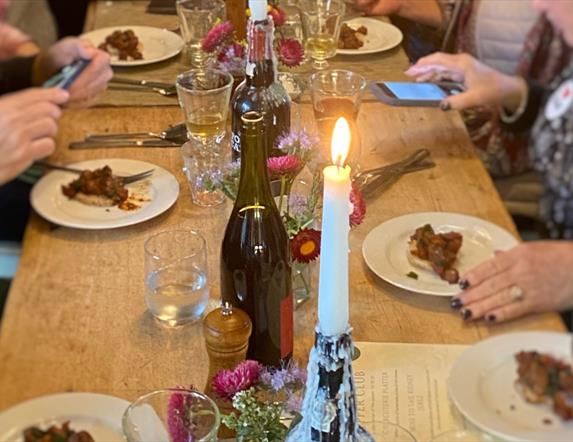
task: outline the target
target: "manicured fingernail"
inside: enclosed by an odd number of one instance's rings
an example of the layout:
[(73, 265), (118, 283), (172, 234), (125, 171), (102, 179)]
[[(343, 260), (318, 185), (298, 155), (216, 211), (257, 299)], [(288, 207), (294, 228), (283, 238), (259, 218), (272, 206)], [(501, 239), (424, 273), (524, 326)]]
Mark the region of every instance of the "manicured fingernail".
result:
[(470, 284), (468, 280), (466, 279), (461, 279), (458, 284), (460, 288), (460, 289), (465, 290), (469, 288), (470, 286)]
[(458, 297), (453, 297), (450, 302), (450, 305), (453, 310), (459, 310), (462, 306), (463, 305), (461, 299), (457, 298)]
[(441, 110), (446, 111), (450, 110), (451, 108), (451, 107), (450, 103), (446, 102), (442, 102), (440, 105)]
[(497, 318), (496, 318), (495, 314), (488, 314), (485, 319), (486, 319), (487, 322), (491, 323), (495, 322)]
[(465, 308), (463, 309), (462, 309), (460, 313), (463, 319), (466, 320), (470, 319), (472, 316), (472, 311), (469, 309)]

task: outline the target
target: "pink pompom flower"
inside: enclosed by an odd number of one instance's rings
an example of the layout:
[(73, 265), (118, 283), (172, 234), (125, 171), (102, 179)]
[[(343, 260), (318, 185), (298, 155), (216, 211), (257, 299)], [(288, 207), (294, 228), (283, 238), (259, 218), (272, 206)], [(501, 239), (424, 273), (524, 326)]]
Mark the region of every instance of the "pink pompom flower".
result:
[(195, 425), (190, 419), (190, 408), (192, 404), (192, 398), (185, 394), (186, 389), (180, 389), (180, 393), (175, 388), (168, 401), (167, 420), (167, 428), (172, 442), (191, 442), (195, 440)]
[(270, 173), (273, 178), (284, 176), (295, 176), (299, 172), (303, 165), (301, 161), (297, 156), (293, 155), (282, 155), (284, 156), (269, 157), (267, 160), (267, 167)]
[(250, 360), (240, 362), (233, 371), (229, 370), (223, 370), (216, 374), (213, 379), (212, 384), (213, 389), (216, 395), (224, 399), (231, 400), (235, 394), (241, 391), (246, 390), (254, 385), (258, 382), (262, 367), (258, 362)]
[(351, 227), (355, 227), (361, 224), (365, 218), (366, 212), (366, 204), (362, 194), (358, 188), (358, 187), (353, 184), (351, 190), (350, 197), (350, 201), (352, 205), (353, 209), (350, 215), (349, 220)]

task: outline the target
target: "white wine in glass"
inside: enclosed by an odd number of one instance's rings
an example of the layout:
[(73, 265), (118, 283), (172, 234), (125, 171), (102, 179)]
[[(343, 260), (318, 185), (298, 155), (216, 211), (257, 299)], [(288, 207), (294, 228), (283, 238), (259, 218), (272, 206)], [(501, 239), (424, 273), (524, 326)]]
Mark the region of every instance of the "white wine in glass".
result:
[(336, 53), (337, 46), (333, 36), (326, 34), (320, 34), (315, 36), (309, 37), (306, 42), (305, 48), (307, 52), (313, 60), (325, 61), (330, 58), (334, 57)]
[(215, 139), (218, 142), (225, 136), (225, 120), (222, 114), (218, 113), (210, 114), (200, 114), (192, 114), (187, 117), (187, 128), (189, 136), (193, 138), (198, 139), (205, 142), (206, 141)]

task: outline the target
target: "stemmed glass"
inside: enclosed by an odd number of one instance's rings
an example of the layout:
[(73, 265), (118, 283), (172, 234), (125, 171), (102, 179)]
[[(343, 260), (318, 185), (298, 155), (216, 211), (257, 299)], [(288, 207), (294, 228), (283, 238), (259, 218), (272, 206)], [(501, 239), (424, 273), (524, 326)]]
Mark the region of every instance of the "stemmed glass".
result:
[(337, 46), (342, 20), (345, 10), (345, 4), (343, 0), (301, 0), (299, 4), (299, 8), (306, 53), (313, 59), (313, 66), (317, 69), (325, 69), (328, 65), (327, 59), (333, 58), (336, 54)]
[(205, 66), (210, 56), (204, 52), (201, 47), (202, 40), (217, 21), (225, 19), (225, 2), (222, 0), (177, 0), (176, 8), (180, 23), (183, 38), (186, 45), (186, 50), (189, 57), (191, 66), (198, 68)]

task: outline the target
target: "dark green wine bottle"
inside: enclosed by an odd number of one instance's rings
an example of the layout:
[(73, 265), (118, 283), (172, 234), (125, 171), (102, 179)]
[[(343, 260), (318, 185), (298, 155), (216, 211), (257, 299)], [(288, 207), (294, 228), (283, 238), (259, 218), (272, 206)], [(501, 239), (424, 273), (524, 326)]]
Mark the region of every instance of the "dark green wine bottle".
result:
[(289, 240), (270, 189), (266, 164), (268, 139), (265, 135), (265, 124), (262, 114), (254, 111), (245, 113), (242, 117), (241, 142), (241, 174), (237, 196), (223, 239), (220, 264), (222, 300), (243, 309), (250, 316), (253, 326), (247, 356), (266, 365), (278, 366), (291, 359), (293, 347), (293, 300), (292, 296)]

